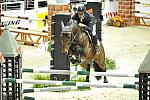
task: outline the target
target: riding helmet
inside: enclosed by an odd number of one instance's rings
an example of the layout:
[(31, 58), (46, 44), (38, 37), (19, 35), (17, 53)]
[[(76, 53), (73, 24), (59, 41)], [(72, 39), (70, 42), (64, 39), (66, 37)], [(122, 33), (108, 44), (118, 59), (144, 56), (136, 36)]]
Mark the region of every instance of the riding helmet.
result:
[(83, 14), (86, 10), (86, 7), (84, 6), (79, 6), (77, 10), (77, 12), (83, 12)]

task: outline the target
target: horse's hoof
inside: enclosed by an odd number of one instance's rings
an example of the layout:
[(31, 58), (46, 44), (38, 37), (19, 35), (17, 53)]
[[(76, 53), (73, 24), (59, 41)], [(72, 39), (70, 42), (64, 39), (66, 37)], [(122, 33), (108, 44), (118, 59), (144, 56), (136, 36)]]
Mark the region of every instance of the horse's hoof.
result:
[(70, 58), (71, 63), (73, 64), (77, 63), (77, 60), (72, 58)]
[(86, 80), (86, 82), (91, 82), (88, 80)]
[(90, 82), (90, 80), (88, 79), (86, 79), (85, 82)]
[(103, 77), (100, 76), (95, 76), (98, 81)]
[(108, 80), (106, 79), (105, 78), (104, 83), (108, 83)]

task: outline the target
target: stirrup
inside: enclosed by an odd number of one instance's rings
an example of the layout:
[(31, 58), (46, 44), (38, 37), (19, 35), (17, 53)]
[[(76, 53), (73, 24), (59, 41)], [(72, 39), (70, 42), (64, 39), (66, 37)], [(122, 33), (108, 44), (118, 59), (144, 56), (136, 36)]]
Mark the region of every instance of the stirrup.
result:
[(99, 49), (96, 45), (95, 50), (97, 53)]

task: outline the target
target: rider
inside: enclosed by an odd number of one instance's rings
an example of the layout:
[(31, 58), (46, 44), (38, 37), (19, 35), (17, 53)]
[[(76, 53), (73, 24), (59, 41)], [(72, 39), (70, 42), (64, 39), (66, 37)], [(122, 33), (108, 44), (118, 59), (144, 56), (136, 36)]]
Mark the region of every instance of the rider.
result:
[(72, 17), (72, 19), (77, 21), (78, 22), (80, 27), (85, 28), (88, 32), (90, 34), (91, 40), (96, 48), (97, 45), (97, 42), (94, 42), (93, 39), (94, 39), (92, 34), (93, 28), (94, 23), (95, 25), (95, 20), (94, 16), (86, 12), (86, 7), (84, 6), (79, 6), (77, 9), (77, 13), (75, 13)]

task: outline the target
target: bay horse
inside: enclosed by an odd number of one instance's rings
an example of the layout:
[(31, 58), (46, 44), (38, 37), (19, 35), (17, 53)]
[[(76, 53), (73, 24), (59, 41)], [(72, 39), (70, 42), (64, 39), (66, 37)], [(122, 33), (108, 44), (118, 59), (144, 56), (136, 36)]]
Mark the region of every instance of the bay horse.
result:
[[(106, 72), (105, 58), (105, 54), (103, 46), (101, 42), (100, 41), (100, 45), (97, 45), (98, 48), (97, 53), (95, 49), (95, 48), (92, 43), (92, 38), (91, 40), (90, 36), (87, 31), (83, 28), (79, 27), (78, 23), (76, 21), (73, 20), (69, 21), (65, 27), (62, 21), (61, 25), (62, 23), (62, 31), (60, 36), (62, 45), (61, 50), (62, 53), (67, 54), (70, 56), (70, 60), (73, 64), (77, 62), (80, 63), (80, 66), (85, 69), (87, 70), (85, 71), (90, 71), (90, 66), (92, 65), (94, 69), (95, 72)], [(108, 83), (106, 76), (104, 76), (104, 83)], [(97, 80), (100, 80), (102, 76), (95, 76)], [(89, 82), (89, 76), (87, 74), (86, 78), (86, 81)]]

